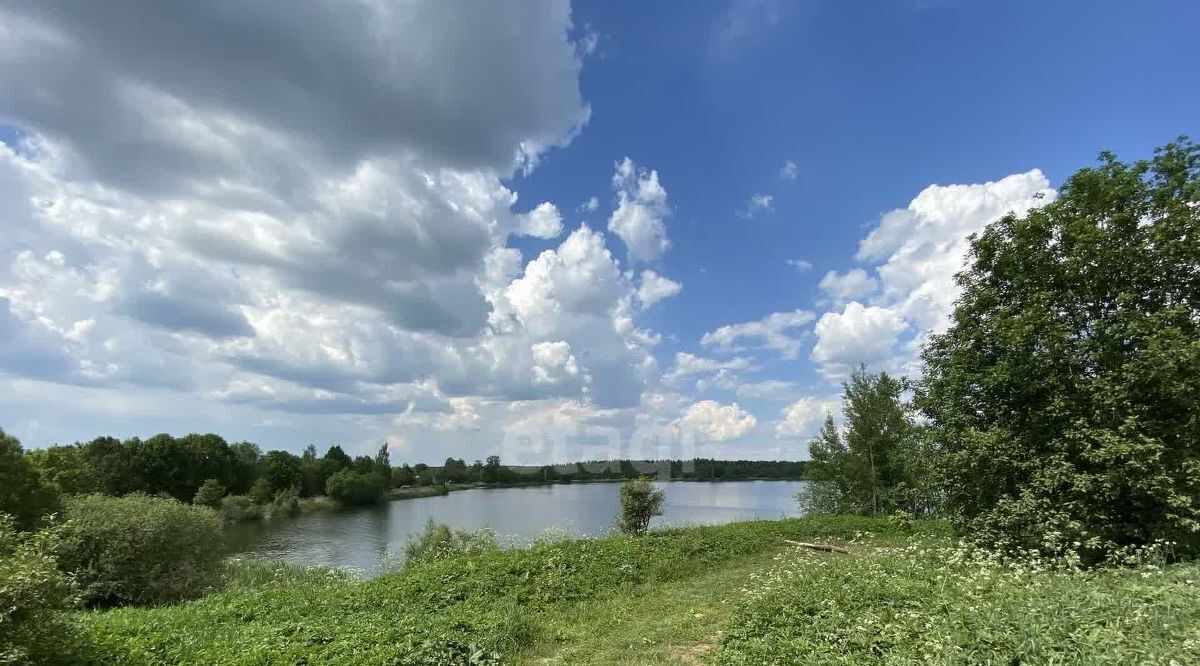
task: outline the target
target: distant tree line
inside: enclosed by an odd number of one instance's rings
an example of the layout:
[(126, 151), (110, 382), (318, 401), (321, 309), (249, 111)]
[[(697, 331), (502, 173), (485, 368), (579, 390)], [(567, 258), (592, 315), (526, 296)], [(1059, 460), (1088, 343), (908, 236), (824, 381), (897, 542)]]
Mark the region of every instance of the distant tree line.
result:
[(393, 476), (398, 485), (409, 485), (414, 477), (421, 484), (447, 483), (510, 484), (634, 479), (649, 475), (663, 479), (694, 480), (801, 479), (805, 477), (805, 462), (799, 461), (718, 460), (710, 459), (674, 460), (595, 460), (563, 464), (536, 466), (503, 465), (499, 456), (490, 456), (484, 461), (476, 461), (469, 466), (463, 459), (447, 458), (442, 467), (414, 466), (409, 473), (394, 469)]

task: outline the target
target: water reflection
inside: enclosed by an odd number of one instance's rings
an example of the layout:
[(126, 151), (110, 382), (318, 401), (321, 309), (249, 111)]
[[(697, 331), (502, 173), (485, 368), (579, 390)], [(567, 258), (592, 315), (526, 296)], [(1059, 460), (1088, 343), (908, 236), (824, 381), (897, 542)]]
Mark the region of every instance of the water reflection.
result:
[[(230, 531), (231, 542), (247, 557), (280, 560), (295, 564), (350, 567), (369, 575), (402, 558), (404, 543), (430, 519), (460, 529), (492, 528), (510, 543), (525, 543), (553, 528), (577, 535), (599, 535), (612, 529), (619, 511), (618, 483), (588, 483), (500, 489), (478, 489), (454, 492), (444, 496), (388, 502), (382, 505), (346, 511), (310, 513), (291, 520), (243, 524)], [(745, 482), (674, 482), (659, 484), (666, 492), (665, 512), (652, 525), (713, 524), (753, 519), (773, 519), (799, 515), (793, 496), (805, 485), (800, 481), (749, 481)]]

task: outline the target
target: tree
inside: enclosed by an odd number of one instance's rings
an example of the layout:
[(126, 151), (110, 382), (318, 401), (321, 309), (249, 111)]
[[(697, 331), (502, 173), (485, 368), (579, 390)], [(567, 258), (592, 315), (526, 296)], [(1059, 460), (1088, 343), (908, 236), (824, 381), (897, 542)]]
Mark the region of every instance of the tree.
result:
[(207, 506), (214, 509), (220, 509), (221, 501), (225, 494), (225, 488), (220, 482), (215, 479), (207, 479), (197, 491), (192, 501), (194, 505)]
[(392, 473), (392, 487), (400, 487), (413, 485), (416, 481), (416, 474), (408, 464), (405, 464), (400, 467), (393, 468)]
[(269, 451), (262, 461), (262, 478), (268, 482), (271, 490), (271, 495), (278, 491), (301, 486), (303, 479), (303, 468), (300, 458), (286, 451)]
[(501, 469), (500, 457), (497, 455), (487, 456), (486, 463), (481, 472), (481, 481), (485, 483), (496, 483), (500, 481)]
[(642, 534), (646, 532), (653, 517), (662, 515), (662, 505), (665, 499), (665, 493), (661, 490), (656, 489), (650, 481), (644, 478), (638, 478), (623, 482), (620, 491), (621, 513), (619, 526), (622, 532), (630, 534)]
[(965, 527), (999, 545), (1057, 552), (1072, 550), (1094, 560), (1120, 547), (1142, 545), (1159, 538), (1180, 542), (1182, 549), (1200, 550), (1200, 269), (1200, 147), (1183, 138), (1158, 150), (1152, 160), (1125, 164), (1109, 153), (1102, 153), (1099, 166), (1078, 171), (1064, 184), (1058, 199), (1023, 216), (1007, 215), (972, 239), (967, 264), (957, 278), (962, 291), (947, 332), (933, 336), (922, 355), (927, 369), (917, 393), (918, 404), (938, 431), (947, 499)]
[(370, 472), (362, 473), (348, 468), (339, 471), (329, 478), (326, 489), (326, 494), (339, 503), (348, 506), (377, 503), (382, 499), (385, 489), (379, 475)]
[(386, 441), (381, 443), (374, 460), (374, 473), (379, 476), (383, 483), (385, 490), (391, 486), (391, 468), (389, 450)]
[(52, 487), (43, 482), (34, 466), (26, 459), (20, 442), (0, 429), (0, 514), (10, 514), (17, 529), (28, 530), (37, 526), (45, 516), (60, 508), (57, 494)]
[(845, 434), (839, 433), (830, 415), (818, 435), (810, 443), (811, 460), (807, 466), (811, 486), (801, 495), (801, 502), (813, 513), (854, 513), (868, 515), (883, 515), (899, 510), (915, 513), (911, 489), (925, 482), (912, 476), (917, 467), (908, 463), (921, 450), (916, 445), (916, 433), (909, 407), (901, 400), (906, 383), (885, 373), (871, 374), (861, 365), (843, 385), (843, 410)]

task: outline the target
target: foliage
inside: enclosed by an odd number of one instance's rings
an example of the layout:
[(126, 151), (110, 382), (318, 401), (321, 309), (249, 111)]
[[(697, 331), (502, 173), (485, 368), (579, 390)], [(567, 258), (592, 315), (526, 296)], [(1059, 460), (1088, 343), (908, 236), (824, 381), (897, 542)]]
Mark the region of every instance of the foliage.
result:
[(620, 493), (621, 513), (619, 523), (619, 527), (622, 532), (629, 534), (642, 534), (646, 532), (653, 517), (662, 515), (662, 505), (665, 499), (664, 491), (656, 489), (652, 482), (643, 478), (628, 480), (621, 485)]
[(843, 409), (845, 432), (840, 434), (831, 416), (827, 416), (821, 431), (810, 443), (811, 460), (807, 467), (811, 484), (798, 498), (809, 512), (828, 514), (851, 513), (877, 516), (890, 514), (898, 510), (917, 515), (935, 515), (937, 508), (936, 498), (931, 491), (928, 439), (914, 423), (908, 406), (902, 400), (905, 383), (884, 373), (870, 374), (862, 366), (852, 373), (848, 382), (844, 383)]
[(907, 545), (869, 550), (856, 556), (819, 554), (801, 548), (789, 553), (776, 567), (757, 579), (726, 629), (716, 663), (725, 665), (814, 663), (831, 664), (1181, 664), (1200, 661), (1200, 585), (1200, 565), (1184, 565), (1166, 568), (1148, 563), (1134, 569), (1084, 569), (1037, 559), (1007, 559), (982, 551), (915, 539)]
[(75, 496), (66, 501), (67, 524), (62, 525), (58, 564), (76, 577), (85, 600), (90, 602), (159, 603), (197, 596), (215, 582), (222, 553), (223, 537), (216, 513), (209, 508), (180, 503), (173, 499), (133, 494), (117, 498), (100, 495)]
[(201, 506), (206, 506), (210, 508), (219, 509), (225, 494), (225, 488), (215, 479), (207, 479), (197, 491), (191, 503)]
[(446, 525), (436, 523), (430, 518), (421, 533), (409, 539), (405, 547), (405, 563), (412, 564), (434, 562), (464, 555), (471, 555), (500, 549), (497, 535), (488, 528), (475, 531), (461, 530), (453, 530)]
[(78, 603), (72, 580), (58, 569), (53, 553), (57, 536), (53, 529), (32, 533), (18, 532), (12, 516), (0, 513), (0, 664), (74, 664), (80, 656), (80, 640), (73, 619), (65, 612)]
[(1158, 150), (1152, 160), (1126, 164), (1105, 152), (1098, 167), (1081, 170), (1065, 183), (1058, 199), (1021, 217), (1009, 214), (972, 240), (967, 268), (957, 277), (963, 291), (948, 332), (933, 337), (923, 355), (927, 371), (918, 391), (919, 406), (938, 428), (948, 500), (969, 531), (1006, 548), (1038, 548), (1050, 553), (1076, 549), (1093, 561), (1110, 552), (1162, 538), (1181, 542), (1181, 549), (1200, 553), (1200, 270), (1200, 147), (1186, 139)]
[(273, 498), (269, 506), (269, 517), (293, 517), (300, 512), (299, 497), (299, 492), (298, 488), (294, 487), (278, 491)]
[(263, 517), (262, 507), (247, 495), (229, 495), (221, 499), (219, 511), (219, 516), (224, 523), (234, 523), (259, 519)]
[(611, 597), (716, 569), (741, 558), (778, 548), (782, 539), (849, 538), (861, 531), (891, 532), (887, 521), (850, 517), (780, 521), (765, 521), (656, 531), (636, 539), (622, 534), (600, 539), (561, 539), (522, 549), (486, 552), (408, 567), (366, 581), (346, 580), (342, 576), (283, 572), (277, 585), (252, 574), (250, 584), (232, 586), (191, 603), (151, 608), (129, 607), (82, 615), (101, 663), (144, 664), (178, 663), (199, 664), (358, 664), (367, 663), (422, 664), (492, 663), (505, 661), (531, 639), (541, 612), (571, 612), (577, 603)]
[(262, 462), (262, 474), (260, 478), (268, 482), (271, 498), (276, 493), (282, 490), (300, 487), (304, 479), (304, 472), (301, 460), (298, 456), (285, 451), (274, 450), (267, 453)]
[(8, 514), (17, 529), (29, 530), (43, 522), (44, 517), (58, 509), (59, 501), (54, 489), (43, 482), (37, 471), (24, 454), (19, 441), (0, 429), (0, 514)]
[(265, 478), (259, 478), (251, 486), (248, 496), (256, 505), (262, 506), (267, 504), (274, 498), (274, 492), (269, 481)]
[(382, 500), (384, 492), (384, 486), (379, 475), (370, 472), (364, 473), (347, 468), (332, 475), (327, 482), (326, 491), (328, 496), (345, 506), (351, 506), (377, 503)]

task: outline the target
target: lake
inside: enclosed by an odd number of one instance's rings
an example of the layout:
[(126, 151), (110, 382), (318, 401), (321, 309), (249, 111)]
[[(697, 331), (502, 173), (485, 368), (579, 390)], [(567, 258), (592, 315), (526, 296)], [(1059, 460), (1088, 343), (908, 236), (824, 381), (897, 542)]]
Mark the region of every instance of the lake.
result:
[[(241, 557), (278, 560), (293, 564), (347, 567), (369, 576), (402, 559), (405, 543), (431, 519), (458, 529), (476, 530), (488, 526), (499, 534), (503, 543), (514, 545), (524, 544), (552, 529), (580, 536), (596, 536), (613, 529), (619, 510), (619, 483), (579, 483), (515, 488), (475, 489), (453, 492), (444, 496), (391, 501), (375, 506), (341, 511), (311, 512), (292, 519), (243, 524), (231, 529), (230, 538)], [(807, 483), (803, 481), (731, 481), (723, 482), (668, 482), (656, 484), (666, 492), (663, 516), (654, 519), (652, 526), (723, 523), (755, 519), (775, 519), (800, 515), (793, 496)]]

